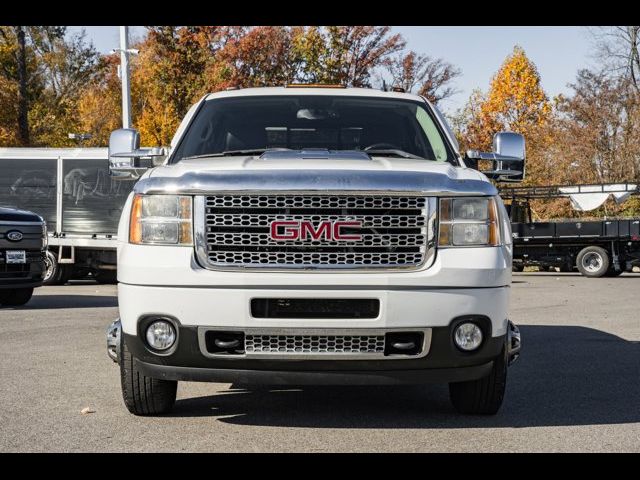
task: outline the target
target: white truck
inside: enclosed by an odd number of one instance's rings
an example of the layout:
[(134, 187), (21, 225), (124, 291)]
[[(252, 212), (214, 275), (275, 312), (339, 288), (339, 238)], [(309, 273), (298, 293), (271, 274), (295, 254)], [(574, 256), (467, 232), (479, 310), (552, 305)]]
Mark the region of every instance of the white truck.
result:
[[(174, 405), (178, 381), (206, 381), (242, 384), (391, 384), (447, 382), (452, 403), (460, 413), (495, 414), (502, 404), (508, 367), (520, 354), (520, 333), (508, 317), (512, 256), (510, 221), (491, 179), (522, 179), (524, 170), (525, 148), (522, 136), (509, 132), (496, 133), (493, 153), (470, 151), (463, 156), (442, 114), (424, 98), (406, 93), (326, 86), (295, 86), (229, 90), (206, 96), (188, 111), (169, 148), (140, 149), (138, 132), (129, 128), (112, 133), (109, 148), (112, 175), (125, 179), (140, 177), (125, 205), (117, 235), (119, 319), (107, 328), (108, 355), (119, 364), (123, 397), (129, 411), (140, 416), (167, 413)], [(479, 159), (492, 161), (493, 169), (483, 174), (476, 170)], [(140, 163), (151, 160), (151, 168)]]

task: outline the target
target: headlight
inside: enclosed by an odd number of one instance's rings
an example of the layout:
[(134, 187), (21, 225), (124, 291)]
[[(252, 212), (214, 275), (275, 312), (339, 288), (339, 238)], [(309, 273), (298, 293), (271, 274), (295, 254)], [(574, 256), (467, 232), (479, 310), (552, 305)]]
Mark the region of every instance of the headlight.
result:
[(133, 200), (130, 222), (130, 232), (129, 239), (130, 243), (139, 244), (172, 245), (192, 245), (193, 241), (192, 230), (192, 201), (190, 196), (166, 195), (136, 195)]
[(500, 244), (500, 225), (496, 201), (491, 197), (464, 197), (460, 198), (440, 198), (439, 233), (439, 246), (495, 246)]

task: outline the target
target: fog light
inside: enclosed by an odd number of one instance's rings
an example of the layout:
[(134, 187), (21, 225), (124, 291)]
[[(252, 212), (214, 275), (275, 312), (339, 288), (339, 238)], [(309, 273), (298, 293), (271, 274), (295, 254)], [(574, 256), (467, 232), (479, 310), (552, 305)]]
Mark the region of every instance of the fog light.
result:
[(476, 324), (470, 322), (466, 322), (457, 326), (454, 333), (454, 340), (456, 344), (461, 350), (468, 351), (476, 350), (482, 342), (483, 338), (482, 331)]
[(165, 350), (171, 347), (174, 343), (176, 339), (176, 333), (174, 328), (170, 322), (159, 320), (149, 325), (146, 332), (146, 338), (149, 345), (156, 350)]

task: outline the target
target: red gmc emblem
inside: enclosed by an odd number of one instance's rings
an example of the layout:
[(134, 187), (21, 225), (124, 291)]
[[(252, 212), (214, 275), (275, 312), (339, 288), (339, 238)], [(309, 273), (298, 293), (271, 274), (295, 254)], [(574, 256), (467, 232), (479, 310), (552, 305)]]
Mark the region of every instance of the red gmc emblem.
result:
[(363, 237), (359, 234), (347, 234), (342, 231), (343, 228), (362, 228), (362, 223), (359, 221), (323, 221), (319, 223), (317, 227), (310, 221), (272, 221), (270, 224), (270, 237), (276, 241), (314, 240), (339, 241), (361, 241)]

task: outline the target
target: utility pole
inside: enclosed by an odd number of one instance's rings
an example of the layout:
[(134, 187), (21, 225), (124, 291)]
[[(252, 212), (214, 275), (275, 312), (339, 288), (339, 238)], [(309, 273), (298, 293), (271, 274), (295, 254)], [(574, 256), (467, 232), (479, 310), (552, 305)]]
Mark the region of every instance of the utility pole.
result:
[(130, 87), (130, 75), (128, 58), (129, 54), (128, 43), (128, 26), (120, 26), (120, 47), (121, 69), (122, 99), (122, 110), (123, 128), (131, 128), (131, 110)]

